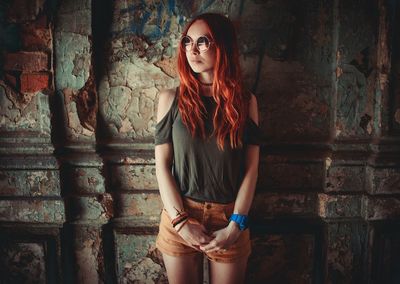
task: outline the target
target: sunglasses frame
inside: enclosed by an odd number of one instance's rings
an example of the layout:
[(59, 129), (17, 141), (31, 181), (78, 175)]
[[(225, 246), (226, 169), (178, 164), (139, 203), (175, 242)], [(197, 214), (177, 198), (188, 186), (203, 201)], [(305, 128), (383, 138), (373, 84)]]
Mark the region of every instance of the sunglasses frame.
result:
[[(211, 46), (214, 42), (206, 35), (199, 36), (195, 42), (190, 36), (186, 35), (184, 36), (182, 36), (180, 42), (180, 48), (182, 48), (184, 52), (191, 52), (193, 49), (194, 44), (199, 53), (204, 53), (208, 51)], [(199, 39), (202, 39), (200, 38), (205, 38), (207, 39), (209, 43), (209, 47), (205, 50), (201, 52), (198, 46)], [(183, 45), (183, 41), (185, 38), (189, 38), (191, 43), (191, 47), (190, 50), (187, 50)]]

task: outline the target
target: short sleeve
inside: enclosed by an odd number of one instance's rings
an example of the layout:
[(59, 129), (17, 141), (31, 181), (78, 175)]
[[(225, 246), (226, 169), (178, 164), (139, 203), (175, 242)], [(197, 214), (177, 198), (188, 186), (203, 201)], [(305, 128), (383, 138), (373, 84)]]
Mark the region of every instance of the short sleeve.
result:
[(248, 118), (246, 122), (244, 133), (244, 144), (260, 145), (263, 141), (263, 135), (261, 130), (259, 126), (250, 118)]
[(172, 128), (174, 121), (176, 111), (176, 100), (177, 102), (176, 95), (171, 106), (167, 113), (164, 116), (156, 125), (155, 128), (155, 135), (154, 139), (155, 145), (158, 145), (166, 143), (171, 143), (172, 141)]

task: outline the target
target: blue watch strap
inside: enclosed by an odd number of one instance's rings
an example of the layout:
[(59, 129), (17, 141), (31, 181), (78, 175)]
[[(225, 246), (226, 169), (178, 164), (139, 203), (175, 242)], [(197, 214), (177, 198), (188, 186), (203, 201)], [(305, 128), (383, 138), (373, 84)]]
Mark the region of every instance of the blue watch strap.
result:
[(236, 214), (232, 214), (229, 220), (229, 221), (233, 221), (237, 223), (239, 225), (239, 229), (242, 231), (246, 229), (248, 227), (247, 224), (248, 219), (247, 215)]

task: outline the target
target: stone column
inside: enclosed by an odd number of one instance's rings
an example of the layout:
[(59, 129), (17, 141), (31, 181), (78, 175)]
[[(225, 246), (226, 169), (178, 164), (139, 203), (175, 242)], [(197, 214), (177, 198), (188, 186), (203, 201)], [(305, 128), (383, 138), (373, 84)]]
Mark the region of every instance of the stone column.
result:
[(57, 161), (53, 155), (54, 148), (52, 144), (51, 127), (51, 104), (54, 92), (52, 81), (53, 71), (51, 59), (53, 55), (51, 25), (44, 7), (44, 1), (25, 1), (21, 0), (0, 4), (0, 30), (2, 31), (0, 49), (0, 218), (0, 283), (60, 283), (62, 278), (61, 259), (61, 229), (65, 219), (64, 205), (61, 195), (59, 168)]
[(96, 137), (98, 98), (95, 85), (92, 63), (92, 9), (90, 0), (80, 1), (69, 0), (61, 1), (56, 14), (55, 29), (55, 81), (57, 101), (56, 106), (58, 111), (54, 114), (58, 117), (59, 134), (55, 139), (57, 155), (61, 165), (62, 194), (65, 201), (67, 221), (64, 227), (65, 247), (65, 257), (67, 266), (72, 274), (66, 275), (66, 281), (73, 283), (105, 283), (105, 269), (103, 248), (102, 227), (112, 215), (112, 200), (111, 195), (105, 192), (104, 176), (102, 170), (103, 165), (102, 160), (96, 153)]

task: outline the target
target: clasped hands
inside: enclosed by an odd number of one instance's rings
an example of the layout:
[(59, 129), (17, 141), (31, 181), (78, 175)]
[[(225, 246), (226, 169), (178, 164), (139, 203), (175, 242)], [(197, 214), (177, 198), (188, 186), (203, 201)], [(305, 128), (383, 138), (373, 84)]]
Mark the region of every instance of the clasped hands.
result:
[(232, 221), (225, 227), (216, 231), (208, 232), (206, 228), (200, 223), (196, 219), (190, 218), (182, 227), (178, 229), (178, 234), (189, 244), (200, 251), (209, 253), (216, 251), (223, 251), (229, 248), (233, 244), (234, 244), (239, 237), (241, 233), (240, 229), (236, 223)]

